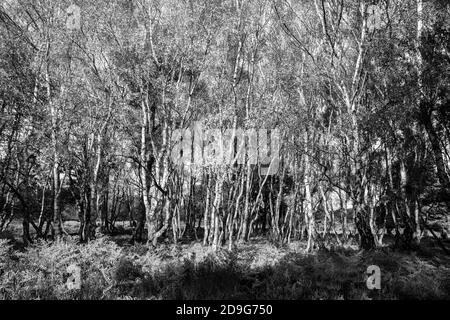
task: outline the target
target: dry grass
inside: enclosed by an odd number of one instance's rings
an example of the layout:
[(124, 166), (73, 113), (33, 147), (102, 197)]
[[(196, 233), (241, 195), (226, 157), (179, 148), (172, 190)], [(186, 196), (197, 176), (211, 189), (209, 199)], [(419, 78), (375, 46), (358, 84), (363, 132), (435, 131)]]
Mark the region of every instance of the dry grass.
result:
[[(443, 258), (427, 257), (425, 247), (419, 254), (394, 252), (386, 248), (375, 252), (365, 252), (346, 249), (331, 251), (322, 251), (307, 255), (302, 252), (300, 243), (284, 248), (278, 248), (267, 242), (257, 241), (240, 245), (233, 253), (222, 249), (215, 252), (199, 243), (176, 246), (162, 246), (152, 251), (142, 245), (120, 247), (106, 237), (83, 245), (78, 245), (73, 241), (50, 244), (38, 243), (21, 253), (10, 249), (5, 240), (0, 242), (0, 298), (5, 299), (450, 299), (450, 264)], [(365, 283), (365, 271), (369, 265), (379, 265), (382, 273), (382, 287), (379, 293), (375, 294), (367, 289)], [(66, 268), (74, 262), (82, 268), (83, 284), (80, 291), (69, 291), (65, 284), (67, 277)]]

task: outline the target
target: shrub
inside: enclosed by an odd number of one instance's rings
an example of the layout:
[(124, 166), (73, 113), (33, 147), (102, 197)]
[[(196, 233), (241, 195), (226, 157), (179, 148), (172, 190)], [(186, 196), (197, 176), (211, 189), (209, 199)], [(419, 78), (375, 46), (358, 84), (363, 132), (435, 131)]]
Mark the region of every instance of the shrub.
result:
[[(236, 252), (221, 250), (215, 251), (201, 246), (149, 249), (143, 246), (121, 248), (105, 237), (82, 245), (69, 241), (50, 243), (38, 242), (23, 252), (14, 252), (6, 241), (0, 241), (0, 299), (189, 299), (193, 300), (212, 299), (426, 299), (450, 299), (450, 269), (443, 265), (414, 255), (384, 250), (369, 252), (358, 252), (351, 249), (322, 252), (306, 255), (302, 253), (284, 251), (271, 246), (243, 246)], [(382, 272), (382, 288), (378, 294), (369, 291), (365, 285), (365, 271), (369, 265), (378, 265)], [(66, 284), (68, 278), (67, 267), (75, 263), (81, 269), (82, 281), (80, 290), (69, 290)], [(269, 254), (271, 259), (265, 259)]]
[[(101, 298), (105, 289), (110, 285), (112, 277), (112, 271), (121, 254), (121, 249), (113, 243), (100, 239), (85, 245), (78, 245), (73, 241), (68, 241), (52, 243), (39, 242), (22, 253), (15, 252), (15, 260), (1, 278), (2, 289), (6, 292), (4, 298), (9, 299), (96, 299)], [(81, 268), (81, 290), (69, 290), (65, 284), (69, 276), (67, 272), (67, 267), (74, 264)]]
[(10, 245), (8, 240), (4, 239), (0, 239), (0, 270), (3, 269), (9, 258), (9, 252), (11, 248), (11, 245)]

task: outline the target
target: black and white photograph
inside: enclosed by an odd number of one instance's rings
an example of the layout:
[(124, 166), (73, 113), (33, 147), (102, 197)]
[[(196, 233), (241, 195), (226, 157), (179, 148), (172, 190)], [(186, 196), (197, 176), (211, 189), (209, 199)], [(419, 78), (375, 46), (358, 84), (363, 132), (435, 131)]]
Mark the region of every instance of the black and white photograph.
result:
[(275, 301), (336, 300), (450, 300), (450, 0), (0, 0), (0, 304), (20, 301), (128, 301), (167, 302), (164, 313), (178, 318), (241, 315), (257, 318), (275, 315), (284, 308)]

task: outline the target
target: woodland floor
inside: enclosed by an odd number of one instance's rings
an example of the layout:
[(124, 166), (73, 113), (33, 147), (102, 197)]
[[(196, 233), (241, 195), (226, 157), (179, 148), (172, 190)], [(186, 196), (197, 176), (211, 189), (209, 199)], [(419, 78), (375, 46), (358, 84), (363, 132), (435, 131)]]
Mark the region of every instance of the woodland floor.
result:
[[(256, 238), (245, 244), (241, 244), (231, 253), (224, 249), (214, 252), (197, 241), (176, 245), (164, 243), (153, 250), (142, 244), (129, 245), (129, 234), (104, 237), (84, 245), (76, 244), (76, 237), (57, 244), (38, 243), (25, 250), (17, 250), (20, 246), (18, 242), (7, 250), (0, 251), (0, 299), (305, 299), (450, 299), (450, 256), (445, 255), (433, 238), (424, 238), (420, 246), (411, 252), (398, 252), (387, 246), (371, 252), (359, 251), (355, 243), (349, 243), (341, 248), (330, 250), (320, 250), (310, 254), (304, 254), (305, 242), (295, 242), (279, 248), (260, 238)], [(65, 268), (74, 263), (81, 267), (83, 283), (81, 290), (68, 290), (65, 284), (68, 276)], [(369, 291), (366, 286), (366, 270), (369, 265), (378, 265), (381, 270), (381, 290)], [(20, 239), (20, 224), (14, 222), (7, 237)], [(76, 232), (76, 223), (70, 221), (64, 225), (68, 233)], [(450, 241), (444, 241), (445, 245), (450, 249)]]

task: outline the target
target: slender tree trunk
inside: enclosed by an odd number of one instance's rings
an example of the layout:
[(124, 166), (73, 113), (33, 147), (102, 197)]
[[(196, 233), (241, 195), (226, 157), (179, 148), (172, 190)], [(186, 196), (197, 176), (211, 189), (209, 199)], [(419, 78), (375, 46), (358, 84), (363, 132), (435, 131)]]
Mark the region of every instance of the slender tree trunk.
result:
[(142, 193), (145, 212), (145, 217), (138, 222), (138, 230), (142, 230), (144, 227), (139, 224), (146, 222), (147, 227), (148, 241), (152, 242), (157, 231), (156, 202), (156, 188), (152, 187), (152, 183), (151, 178), (154, 165), (154, 158), (150, 148), (153, 148), (153, 144), (149, 137), (153, 130), (155, 113), (154, 106), (149, 106), (148, 92), (140, 92), (143, 95), (141, 103), (143, 120), (141, 126), (141, 144), (140, 157), (141, 165), (140, 172), (142, 183), (143, 192)]
[(315, 219), (312, 206), (311, 185), (311, 167), (309, 153), (309, 135), (308, 130), (305, 130), (304, 137), (304, 176), (305, 200), (305, 213), (307, 228), (308, 238), (307, 243), (306, 252), (310, 252), (313, 248), (315, 240)]
[(58, 240), (62, 235), (62, 222), (61, 215), (60, 192), (60, 182), (59, 161), (58, 138), (58, 117), (56, 107), (51, 97), (51, 85), (49, 73), (49, 62), (47, 62), (46, 79), (47, 96), (50, 107), (51, 118), (52, 126), (52, 131), (51, 136), (53, 152), (53, 161), (52, 165), (53, 177), (53, 217), (52, 221), (54, 236)]
[(206, 245), (205, 246), (209, 243), (210, 227), (210, 204), (211, 198), (212, 178), (210, 174), (206, 174), (206, 197), (204, 215), (203, 221), (204, 223), (204, 230), (203, 245)]
[(326, 237), (328, 231), (327, 226), (328, 222), (327, 221), (330, 216), (330, 214), (327, 205), (327, 200), (321, 184), (319, 184), (319, 189), (320, 195), (322, 199), (322, 207), (324, 211), (324, 221), (322, 237), (325, 238), (325, 235)]

